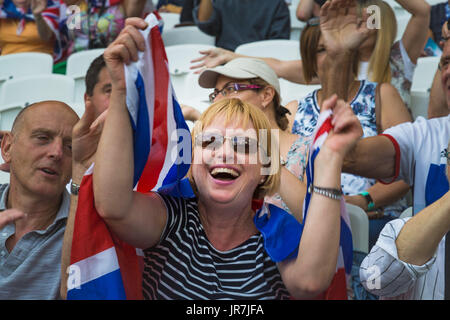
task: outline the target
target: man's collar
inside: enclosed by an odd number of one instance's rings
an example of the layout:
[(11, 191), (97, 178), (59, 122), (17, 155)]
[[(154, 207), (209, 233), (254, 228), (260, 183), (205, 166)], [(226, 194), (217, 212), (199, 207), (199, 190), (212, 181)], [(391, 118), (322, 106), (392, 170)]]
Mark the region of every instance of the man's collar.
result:
[[(58, 211), (54, 221), (52, 224), (53, 224), (62, 219), (66, 219), (68, 216), (68, 214), (70, 206), (70, 196), (65, 187), (64, 189), (61, 204)], [(0, 211), (6, 210), (7, 208), (6, 203), (7, 205), (7, 200), (10, 187), (9, 183), (6, 187), (0, 196)]]

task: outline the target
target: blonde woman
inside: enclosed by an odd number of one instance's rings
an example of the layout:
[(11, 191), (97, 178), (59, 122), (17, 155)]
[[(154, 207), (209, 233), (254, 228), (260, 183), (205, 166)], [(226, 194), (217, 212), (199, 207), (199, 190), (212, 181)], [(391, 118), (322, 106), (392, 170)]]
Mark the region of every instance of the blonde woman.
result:
[[(147, 24), (141, 19), (127, 19), (127, 26), (120, 35), (106, 50), (104, 55), (112, 84), (111, 102), (96, 155), (94, 178), (94, 190), (96, 208), (112, 232), (133, 246), (145, 249), (143, 284), (145, 297), (156, 299), (281, 299), (314, 297), (328, 287), (335, 273), (339, 247), (340, 221), (340, 201), (314, 193), (300, 243), (298, 257), (276, 263), (270, 259), (265, 249), (263, 237), (253, 222), (252, 200), (271, 193), (279, 181), (278, 157), (272, 157), (270, 166), (274, 166), (274, 174), (263, 173), (260, 159), (255, 163), (249, 163), (250, 149), (244, 148), (247, 143), (261, 143), (260, 129), (270, 130), (270, 124), (261, 110), (238, 99), (227, 99), (214, 104), (204, 112), (194, 128), (193, 163), (191, 167), (191, 181), (195, 188), (196, 198), (175, 198), (157, 193), (141, 194), (132, 191), (133, 169), (132, 129), (125, 103), (126, 90), (123, 63), (136, 60), (137, 51), (145, 40), (135, 28), (144, 29)], [(341, 130), (331, 131), (315, 161), (315, 187), (340, 189), (340, 171), (345, 155), (359, 139), (361, 132), (356, 119), (347, 105), (333, 97), (324, 104), (340, 114), (337, 127)], [(271, 156), (271, 144), (267, 142), (265, 151)], [(216, 143), (215, 148), (211, 148), (212, 141)]]
[[(377, 5), (380, 9), (380, 29), (375, 31), (377, 36), (361, 45), (359, 61), (363, 63), (359, 71), (359, 80), (367, 79), (376, 82), (390, 82), (400, 94), (404, 102), (408, 105), (410, 101), (410, 88), (415, 65), (423, 50), (427, 39), (427, 34), (430, 16), (430, 5), (424, 0), (395, 0), (411, 15), (410, 19), (401, 39), (394, 43), (397, 34), (396, 19), (392, 9), (387, 3), (380, 0), (363, 1), (362, 7)], [(282, 61), (274, 58), (261, 58), (273, 68), (279, 77), (296, 83), (307, 84), (302, 71), (304, 66), (301, 60)], [(196, 69), (206, 67), (210, 68), (227, 62), (235, 58), (243, 56), (233, 52), (219, 48), (199, 52), (204, 56), (191, 61), (196, 64), (190, 68)], [(318, 78), (313, 78), (310, 83), (319, 83)]]

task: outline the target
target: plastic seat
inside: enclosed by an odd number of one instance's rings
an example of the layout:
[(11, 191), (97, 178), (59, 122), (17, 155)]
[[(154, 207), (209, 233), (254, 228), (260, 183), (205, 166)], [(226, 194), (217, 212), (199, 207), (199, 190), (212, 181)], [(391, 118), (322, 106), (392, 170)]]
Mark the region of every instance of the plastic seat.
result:
[(413, 208), (411, 207), (409, 207), (403, 211), (399, 217), (399, 218), (403, 219), (401, 218), (412, 217), (413, 215)]
[(0, 106), (9, 108), (16, 107), (24, 107), (32, 103), (47, 100), (56, 100), (64, 102), (70, 105), (74, 97), (74, 80), (68, 76), (56, 74), (50, 74), (48, 75), (34, 75), (6, 81), (3, 86), (3, 89), (0, 95)]
[(1, 89), (5, 81), (19, 78), (24, 76), (44, 74), (51, 74), (53, 66), (53, 59), (51, 55), (43, 53), (31, 52), (24, 53), (19, 53), (0, 56), (0, 92), (1, 94)]
[(280, 88), (282, 101), (281, 101), (283, 106), (293, 100), (297, 101), (313, 91), (317, 89), (321, 88), (321, 85), (303, 85), (288, 81), (284, 79), (280, 78), (279, 80), (280, 84)]
[(369, 220), (367, 215), (365, 211), (359, 207), (348, 203), (346, 203), (346, 208), (349, 215), (351, 226), (353, 245), (353, 250), (362, 252), (367, 254), (369, 245)]
[(176, 25), (180, 23), (180, 14), (176, 13), (164, 12), (159, 12), (159, 14), (163, 20), (164, 24), (163, 30), (163, 34), (168, 30), (173, 29), (175, 26)]
[(429, 117), (428, 116), (428, 108), (430, 96), (430, 92), (428, 91), (411, 91), (411, 101), (409, 105), (409, 106), (411, 110), (414, 121), (417, 117), (421, 116), (425, 118)]
[(84, 102), (84, 94), (86, 89), (85, 84), (85, 76), (88, 69), (93, 60), (99, 56), (103, 53), (105, 49), (92, 49), (74, 53), (69, 56), (67, 63), (66, 75), (71, 77), (75, 80), (74, 98), (76, 102)]
[(166, 30), (168, 29), (164, 29), (162, 36), (163, 41), (166, 47), (174, 45), (185, 44), (203, 44), (210, 45), (214, 46), (215, 42), (215, 37), (209, 35), (203, 32), (196, 26), (186, 26)]
[(281, 60), (296, 60), (300, 59), (300, 47), (299, 40), (274, 39), (276, 40), (265, 40), (248, 43), (240, 45), (235, 50), (236, 53), (250, 56), (261, 57), (268, 57), (275, 58)]
[[(170, 76), (175, 93), (179, 99), (186, 99), (188, 96), (192, 97), (191, 93), (186, 91), (186, 82), (189, 75), (194, 73), (190, 69), (191, 63), (190, 61), (202, 55), (198, 51), (214, 48), (214, 46), (201, 44), (181, 44), (183, 45), (166, 46), (166, 53), (168, 60)], [(197, 77), (192, 76), (190, 81), (195, 81), (195, 83), (198, 87), (198, 74)]]
[(429, 91), (432, 85), (432, 83), (440, 61), (440, 57), (434, 56), (432, 57), (423, 57), (418, 59), (416, 67), (414, 72), (413, 79), (411, 87), (411, 91)]

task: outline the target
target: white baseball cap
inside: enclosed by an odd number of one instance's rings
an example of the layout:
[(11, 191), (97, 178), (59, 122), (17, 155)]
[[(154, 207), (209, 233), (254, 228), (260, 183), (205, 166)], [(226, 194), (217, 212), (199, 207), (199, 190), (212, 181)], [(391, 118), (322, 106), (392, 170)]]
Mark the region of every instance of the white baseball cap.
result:
[(240, 79), (246, 79), (261, 78), (272, 86), (280, 96), (280, 86), (278, 78), (274, 70), (266, 63), (262, 59), (248, 58), (237, 58), (230, 61), (224, 65), (204, 70), (200, 75), (198, 81), (199, 85), (204, 88), (215, 88), (218, 76), (223, 75), (231, 78)]

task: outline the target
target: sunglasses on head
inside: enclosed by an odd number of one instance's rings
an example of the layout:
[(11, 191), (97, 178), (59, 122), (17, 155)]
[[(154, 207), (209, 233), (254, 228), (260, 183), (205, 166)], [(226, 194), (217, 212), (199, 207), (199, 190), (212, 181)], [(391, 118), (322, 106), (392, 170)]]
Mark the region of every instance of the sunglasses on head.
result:
[(204, 149), (213, 150), (220, 148), (223, 144), (225, 139), (228, 139), (236, 153), (244, 154), (248, 154), (257, 152), (258, 141), (256, 139), (246, 136), (224, 136), (220, 134), (216, 133), (210, 133), (204, 132), (196, 135), (195, 139), (196, 145), (200, 146)]

